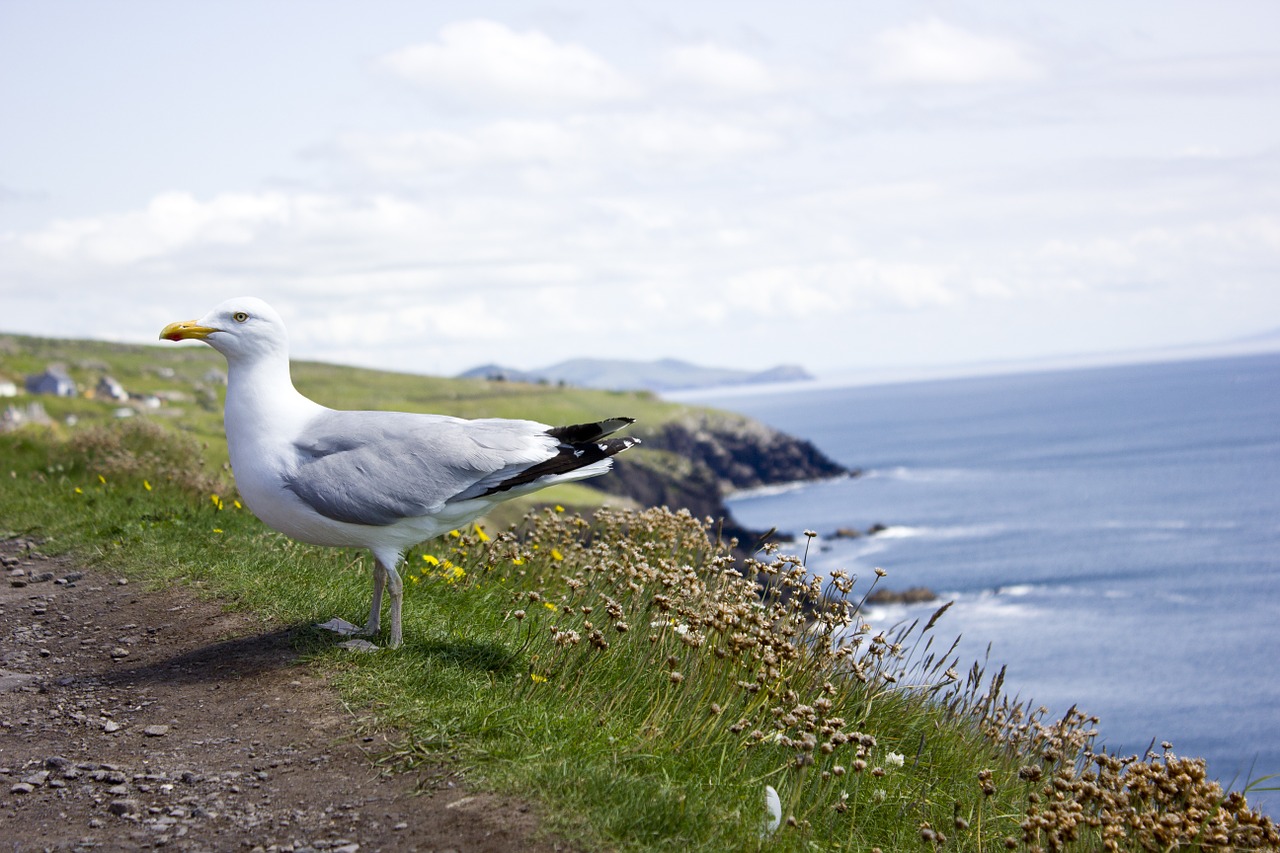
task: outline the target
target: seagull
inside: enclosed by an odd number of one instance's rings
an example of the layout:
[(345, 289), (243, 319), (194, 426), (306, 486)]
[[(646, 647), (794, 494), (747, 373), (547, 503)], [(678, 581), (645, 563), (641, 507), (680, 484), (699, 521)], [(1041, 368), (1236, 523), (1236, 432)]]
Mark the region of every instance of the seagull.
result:
[(403, 583), (397, 569), (406, 549), (471, 522), (506, 500), (555, 484), (598, 476), (610, 470), (614, 455), (639, 443), (635, 437), (606, 437), (635, 421), (622, 416), (587, 424), (553, 427), (534, 421), (496, 418), (469, 420), (436, 414), (330, 410), (296, 391), (291, 378), (287, 330), (279, 314), (260, 298), (242, 297), (223, 302), (199, 320), (170, 323), (160, 333), (161, 340), (202, 340), (225, 356), (229, 368), (224, 420), (232, 473), (243, 501), (264, 523), (294, 539), (317, 545), (367, 548), (374, 557), (373, 600), (362, 634), (378, 635), (384, 588), (390, 592), (390, 647), (401, 646)]

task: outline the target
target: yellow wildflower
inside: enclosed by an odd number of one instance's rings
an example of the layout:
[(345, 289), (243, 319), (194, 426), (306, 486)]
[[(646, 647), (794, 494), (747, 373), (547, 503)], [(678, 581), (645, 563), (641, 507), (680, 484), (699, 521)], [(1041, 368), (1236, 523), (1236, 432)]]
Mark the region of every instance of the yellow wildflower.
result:
[(74, 493), (78, 495), (83, 493), (82, 489), (79, 487), (75, 487), (74, 492)]
[(429, 554), (425, 554), (421, 556), (423, 561), (432, 565), (439, 566), (440, 564), (439, 559), (432, 555)]
[(152, 491), (152, 487), (148, 480), (144, 479), (143, 484), (144, 489), (149, 492)]
[(553, 612), (558, 612), (558, 608), (553, 602), (544, 602), (544, 607)]
[(547, 677), (543, 675), (536, 673), (530, 673), (531, 680), (535, 683), (544, 683), (547, 681)]
[(557, 504), (554, 508), (555, 512), (560, 513), (565, 512), (565, 508), (561, 505)]
[(450, 531), (448, 535), (454, 538), (461, 538), (461, 532), (455, 529)]
[(106, 480), (104, 476), (100, 474), (99, 473), (98, 478), (98, 479), (102, 485), (106, 486)]
[(481, 542), (486, 542), (490, 541), (490, 537), (486, 534), (482, 527), (475, 525), (475, 531), (477, 535)]
[(222, 534), (224, 531), (220, 528), (213, 528), (213, 532), (218, 534)]
[(557, 549), (553, 548), (550, 555), (552, 559), (556, 561), (560, 561), (564, 559), (563, 554)]

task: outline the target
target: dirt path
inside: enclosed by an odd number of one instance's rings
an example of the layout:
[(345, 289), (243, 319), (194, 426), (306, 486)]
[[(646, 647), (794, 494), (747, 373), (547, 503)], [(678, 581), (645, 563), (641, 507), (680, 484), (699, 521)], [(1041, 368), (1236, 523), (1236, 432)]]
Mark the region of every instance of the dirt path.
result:
[(261, 634), (250, 620), (181, 590), (152, 592), (38, 553), (28, 541), (0, 542), (0, 830), (0, 846), (7, 850), (132, 850), (157, 847), (180, 850), (475, 851), (557, 851), (565, 847), (539, 834), (537, 817), (523, 803), (466, 791), (448, 771), (391, 774), (373, 760), (387, 746), (382, 738), (358, 734), (357, 721), (312, 669), (296, 660), (287, 630)]

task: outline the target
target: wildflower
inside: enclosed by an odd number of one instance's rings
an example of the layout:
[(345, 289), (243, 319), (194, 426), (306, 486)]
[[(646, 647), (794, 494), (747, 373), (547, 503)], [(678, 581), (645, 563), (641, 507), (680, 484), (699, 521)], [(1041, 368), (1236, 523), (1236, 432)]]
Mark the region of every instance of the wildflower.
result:
[(238, 510), (242, 510), (243, 506), (239, 500), (235, 499), (233, 503), (234, 508)]
[(531, 680), (535, 683), (544, 683), (548, 680), (546, 676), (535, 673), (531, 673), (530, 676)]
[(448, 536), (455, 538), (461, 538), (461, 532), (455, 529), (449, 531)]
[(522, 609), (518, 609), (513, 612), (513, 617), (519, 621), (524, 619), (527, 613)]
[(223, 529), (219, 528), (213, 528), (212, 532), (216, 533), (217, 534), (221, 534), (224, 532)]
[(524, 564), (523, 558), (517, 557), (512, 560), (513, 565), (519, 566)]
[(551, 558), (556, 561), (562, 561), (564, 558), (563, 554), (557, 549), (553, 548), (550, 554)]
[(684, 677), (679, 671), (673, 671), (669, 674), (669, 678), (672, 684), (678, 684), (683, 683)]
[(220, 496), (216, 494), (212, 494), (210, 497), (212, 503), (216, 510), (221, 511), (224, 507), (223, 501)]
[(74, 493), (78, 495), (83, 494), (83, 490), (79, 487), (75, 487), (74, 489)]
[(883, 803), (887, 797), (887, 791), (882, 788), (876, 788), (872, 794), (872, 800), (877, 803)]
[(565, 508), (561, 505), (557, 504), (554, 508), (555, 513), (561, 513), (565, 512)]
[(486, 542), (490, 541), (490, 537), (486, 534), (482, 527), (478, 525), (474, 527), (477, 536), (481, 542)]
[(902, 767), (906, 757), (902, 754), (890, 751), (885, 758), (885, 765), (892, 767)]
[(420, 582), (420, 578), (415, 575), (410, 575), (408, 579), (409, 579), (411, 583), (416, 584)]
[(440, 560), (433, 555), (427, 554), (422, 555), (422, 560), (427, 563), (434, 566), (440, 566)]
[(98, 474), (98, 479), (101, 485), (105, 486), (107, 482), (105, 478), (102, 474)]
[(152, 487), (148, 480), (144, 479), (143, 484), (144, 489), (149, 492), (152, 491)]
[(558, 607), (552, 602), (543, 602), (544, 607), (554, 613), (558, 611)]

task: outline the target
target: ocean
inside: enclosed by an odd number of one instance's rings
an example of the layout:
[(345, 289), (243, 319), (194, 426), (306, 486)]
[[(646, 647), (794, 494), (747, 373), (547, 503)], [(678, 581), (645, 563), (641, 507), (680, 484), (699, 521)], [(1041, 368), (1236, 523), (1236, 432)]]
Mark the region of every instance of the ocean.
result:
[[(746, 414), (809, 441), (862, 476), (742, 493), (729, 502), (734, 516), (749, 528), (820, 533), (809, 550), (808, 568), (819, 575), (841, 567), (857, 574), (864, 590), (879, 566), (889, 573), (880, 584), (892, 590), (924, 585), (955, 604), (938, 625), (944, 638), (962, 636), (960, 670), (990, 653), (989, 673), (1007, 664), (1006, 689), (1060, 714), (1073, 704), (1101, 718), (1099, 741), (1114, 753), (1141, 753), (1153, 741), (1172, 741), (1176, 754), (1206, 757), (1210, 774), (1236, 790), (1252, 779), (1280, 772), (1280, 354), (851, 387), (707, 395), (704, 403)], [(865, 615), (878, 628), (933, 613), (939, 603), (870, 608)], [(1280, 792), (1251, 792), (1250, 803), (1280, 818)], [(835, 537), (839, 528), (863, 530), (885, 524), (876, 536)]]

